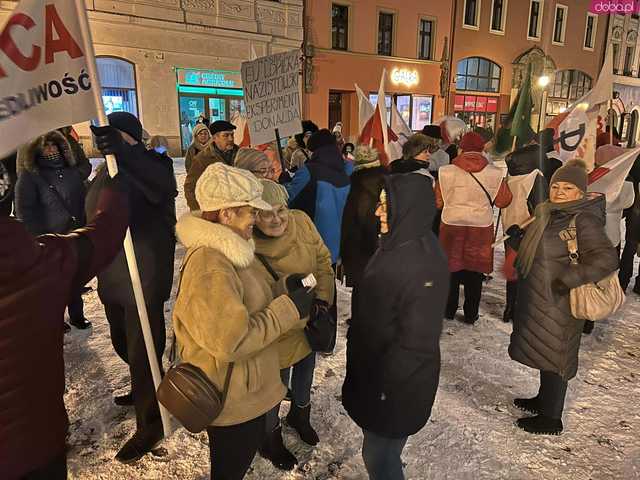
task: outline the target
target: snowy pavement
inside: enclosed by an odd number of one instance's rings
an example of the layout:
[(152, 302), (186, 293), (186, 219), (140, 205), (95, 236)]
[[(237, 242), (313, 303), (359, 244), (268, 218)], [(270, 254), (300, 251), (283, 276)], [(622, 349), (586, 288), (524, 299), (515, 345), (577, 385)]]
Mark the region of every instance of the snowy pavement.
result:
[[(533, 396), (537, 390), (537, 372), (511, 361), (506, 353), (512, 325), (501, 323), (505, 284), (498, 271), (503, 251), (497, 251), (494, 278), (485, 284), (480, 321), (472, 327), (457, 321), (446, 321), (441, 342), (443, 365), (438, 393), (430, 421), (422, 431), (410, 438), (403, 455), (408, 479), (446, 479), (573, 480), (640, 479), (640, 296), (630, 293), (623, 309), (614, 317), (597, 324), (593, 335), (583, 337), (578, 376), (570, 382), (564, 417), (565, 431), (560, 437), (533, 436), (516, 428), (513, 422), (523, 414), (510, 403), (515, 396)], [(94, 323), (90, 331), (73, 330), (65, 339), (67, 390), (65, 400), (70, 419), (69, 455), (70, 479), (209, 479), (209, 455), (206, 434), (193, 435), (180, 428), (159, 449), (131, 467), (113, 461), (114, 454), (136, 429), (133, 410), (114, 406), (112, 396), (128, 392), (128, 369), (113, 351), (102, 307), (94, 290), (85, 296), (85, 314)], [(345, 322), (349, 312), (349, 292), (339, 288), (339, 341), (333, 356), (318, 358), (312, 397), (312, 420), (322, 441), (315, 449), (302, 443), (291, 428), (284, 426), (285, 442), (301, 462), (293, 472), (282, 473), (257, 456), (246, 479), (367, 479), (360, 454), (362, 435), (339, 403), (345, 368)], [(175, 162), (179, 187), (184, 183), (184, 166), (179, 160)], [(178, 200), (178, 213), (187, 211), (182, 193)], [(176, 271), (185, 251), (178, 246), (176, 258)], [(171, 304), (166, 305), (167, 326), (170, 330)]]

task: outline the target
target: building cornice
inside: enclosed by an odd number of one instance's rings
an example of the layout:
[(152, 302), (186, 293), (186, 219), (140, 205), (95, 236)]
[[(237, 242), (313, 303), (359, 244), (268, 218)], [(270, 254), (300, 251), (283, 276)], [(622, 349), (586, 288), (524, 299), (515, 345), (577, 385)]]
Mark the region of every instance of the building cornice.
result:
[(318, 53), (333, 54), (344, 56), (350, 56), (365, 57), (370, 59), (374, 59), (387, 62), (395, 62), (416, 64), (440, 66), (441, 61), (417, 59), (405, 57), (385, 56), (362, 52), (347, 51), (341, 50), (322, 48), (315, 47), (315, 51)]

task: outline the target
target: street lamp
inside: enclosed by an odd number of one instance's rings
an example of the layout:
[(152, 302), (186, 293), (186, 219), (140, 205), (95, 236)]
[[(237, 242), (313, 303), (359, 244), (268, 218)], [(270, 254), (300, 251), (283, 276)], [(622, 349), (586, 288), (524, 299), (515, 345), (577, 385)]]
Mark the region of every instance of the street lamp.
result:
[(546, 88), (550, 82), (550, 78), (546, 75), (543, 75), (538, 78), (537, 83), (541, 90), (541, 97), (539, 113), (538, 127), (537, 130), (539, 134), (541, 126), (541, 121), (543, 116), (543, 112), (542, 112), (544, 100), (544, 93)]

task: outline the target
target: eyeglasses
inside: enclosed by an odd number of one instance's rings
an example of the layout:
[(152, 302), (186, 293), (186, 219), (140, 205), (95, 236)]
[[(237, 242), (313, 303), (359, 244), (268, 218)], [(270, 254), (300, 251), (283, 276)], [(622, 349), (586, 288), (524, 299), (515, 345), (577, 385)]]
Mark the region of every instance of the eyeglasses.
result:
[(269, 211), (259, 211), (259, 215), (261, 219), (268, 222), (275, 220), (277, 216), (281, 220), (286, 220), (289, 214), (289, 210), (286, 208), (278, 208), (280, 209)]

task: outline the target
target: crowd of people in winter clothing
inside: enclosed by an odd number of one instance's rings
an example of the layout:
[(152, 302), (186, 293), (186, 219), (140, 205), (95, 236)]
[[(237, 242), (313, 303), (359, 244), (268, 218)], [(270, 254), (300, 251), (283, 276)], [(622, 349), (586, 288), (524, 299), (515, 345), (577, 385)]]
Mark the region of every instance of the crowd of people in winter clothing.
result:
[[(302, 121), (303, 131), (285, 144), (241, 148), (234, 142), (234, 124), (224, 121), (196, 125), (186, 155), (184, 192), (190, 211), (177, 220), (175, 202), (178, 190), (166, 138), (152, 136), (147, 147), (141, 122), (130, 113), (109, 114), (109, 127), (92, 127), (96, 147), (105, 155), (116, 155), (119, 173), (112, 179), (103, 164), (89, 183), (91, 165), (68, 129), (46, 133), (0, 163), (0, 330), (7, 341), (0, 344), (0, 382), (8, 393), (0, 396), (0, 470), (9, 479), (66, 479), (63, 339), (65, 307), (77, 329), (91, 326), (82, 313), (82, 288), (95, 275), (115, 352), (130, 367), (131, 391), (113, 402), (136, 409), (136, 430), (115, 455), (121, 463), (135, 463), (165, 438), (132, 283), (122, 245), (127, 226), (131, 233), (159, 367), (166, 347), (165, 306), (175, 279), (179, 284), (172, 320), (177, 358), (199, 370), (223, 395), (221, 412), (207, 427), (212, 479), (242, 479), (258, 453), (282, 470), (293, 470), (298, 460), (284, 445), (279, 406), (286, 397), (291, 404), (286, 420), (303, 442), (314, 447), (321, 440), (312, 424), (312, 386), (317, 353), (330, 354), (336, 333), (336, 276), (353, 288), (342, 405), (363, 432), (362, 457), (370, 479), (404, 479), (401, 456), (408, 438), (426, 426), (437, 392), (440, 373), (440, 337), (444, 320), (456, 319), (463, 287), (462, 322), (472, 325), (479, 319), (483, 282), (495, 269), (493, 252), (500, 220), (507, 235), (504, 273), (507, 280), (504, 322), (514, 322), (508, 354), (514, 360), (539, 371), (540, 385), (536, 398), (514, 398), (514, 405), (532, 415), (517, 420), (517, 426), (530, 433), (557, 434), (563, 430), (562, 417), (568, 382), (576, 375), (581, 336), (594, 326), (571, 315), (569, 290), (604, 278), (617, 270), (624, 290), (631, 280), (640, 236), (639, 160), (615, 200), (587, 191), (587, 167), (582, 161), (560, 162), (554, 155), (553, 132), (545, 130), (514, 151), (504, 151), (501, 136), (484, 129), (450, 132), (444, 124), (427, 126), (404, 142), (401, 158), (386, 163), (374, 147), (346, 143), (339, 125), (333, 131)], [(605, 165), (625, 150), (601, 138), (595, 165)], [(187, 249), (178, 280), (172, 275), (176, 241)], [(574, 231), (580, 262), (571, 266), (565, 232)], [(623, 248), (619, 226), (624, 215), (627, 226)]]

